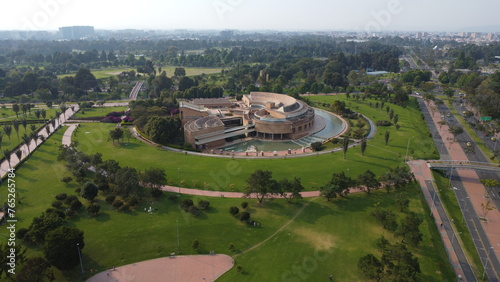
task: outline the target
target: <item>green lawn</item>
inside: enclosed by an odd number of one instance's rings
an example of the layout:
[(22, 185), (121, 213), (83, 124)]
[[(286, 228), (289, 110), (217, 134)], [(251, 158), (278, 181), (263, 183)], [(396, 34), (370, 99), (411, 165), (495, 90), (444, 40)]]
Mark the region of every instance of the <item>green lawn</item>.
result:
[(94, 107), (86, 109), (80, 109), (72, 118), (72, 119), (76, 119), (90, 117), (107, 116), (105, 115), (111, 112), (120, 112), (124, 111), (130, 107), (126, 106), (118, 106), (116, 107)]
[[(292, 205), (287, 204), (282, 200), (270, 201), (261, 206), (249, 199), (250, 205), (247, 209), (255, 220), (262, 224), (258, 228), (246, 226), (230, 216), (228, 212), (230, 206), (239, 206), (244, 199), (208, 198), (212, 207), (197, 219), (179, 210), (177, 204), (164, 197), (160, 202), (144, 202), (135, 212), (117, 212), (104, 202), (102, 194), (97, 201), (103, 209), (98, 217), (89, 217), (85, 212), (67, 224), (84, 230), (86, 243), (83, 253), (84, 267), (89, 274), (104, 270), (113, 265), (117, 266), (164, 256), (177, 251), (176, 219), (179, 223), (180, 245), (182, 253), (189, 254), (197, 253), (191, 248), (192, 241), (197, 239), (201, 242), (200, 253), (216, 252), (234, 255), (237, 264), (242, 266), (245, 271), (243, 275), (232, 270), (220, 281), (253, 281), (260, 279), (276, 281), (295, 265), (301, 266), (304, 260), (317, 259), (318, 269), (307, 274), (314, 282), (333, 272), (337, 280), (363, 280), (356, 267), (358, 258), (370, 252), (377, 254), (373, 241), (383, 234), (391, 241), (397, 240), (381, 228), (369, 214), (375, 202), (384, 207), (394, 206), (393, 195), (382, 191), (367, 196), (363, 193), (329, 203), (323, 198), (308, 199)], [(56, 154), (63, 132), (58, 130), (17, 172), (16, 181), (19, 193), (18, 222), (17, 228), (27, 227), (33, 217), (38, 215), (54, 201), (54, 195), (61, 193), (74, 194), (74, 182), (67, 187), (58, 180), (67, 175), (63, 163), (56, 161)], [(424, 234), (424, 241), (421, 247), (413, 250), (419, 257), (425, 281), (439, 281), (450, 280), (451, 275), (441, 245), (433, 245), (429, 230), (435, 225), (424, 223), (421, 230)], [(423, 216), (421, 196), (417, 188), (406, 191), (411, 201), (411, 208)], [(304, 205), (308, 204), (297, 218), (265, 243), (249, 252), (244, 252), (269, 237), (289, 221)], [(66, 278), (73, 281), (78, 278), (79, 270), (64, 273)], [(153, 215), (145, 214), (142, 209), (151, 206), (158, 209)], [(232, 254), (227, 248), (233, 242), (238, 252)], [(29, 255), (40, 254), (40, 250), (29, 248)], [(62, 279), (62, 274), (56, 272), (58, 279)], [(192, 197), (195, 202), (202, 198)], [(1, 235), (5, 235), (7, 230), (3, 229)]]
[[(247, 200), (251, 205), (247, 208), (252, 218), (260, 223), (260, 227), (250, 227), (231, 217), (228, 212), (230, 206), (240, 206), (242, 199), (191, 197), (196, 204), (201, 199), (210, 200), (210, 208), (200, 216), (196, 218), (180, 210), (177, 203), (170, 200), (165, 196), (159, 201), (146, 200), (133, 212), (117, 212), (104, 202), (105, 195), (100, 195), (96, 201), (102, 206), (98, 217), (89, 217), (83, 208), (80, 215), (66, 224), (84, 230), (86, 243), (82, 258), (88, 276), (111, 267), (166, 256), (171, 252), (177, 252), (176, 220), (178, 221), (181, 253), (194, 254), (191, 244), (196, 238), (200, 243), (200, 254), (212, 251), (233, 255), (237, 264), (243, 267), (244, 273), (240, 274), (234, 269), (222, 277), (220, 281), (276, 281), (285, 278), (297, 277), (293, 272), (295, 267), (301, 268), (308, 281), (324, 281), (331, 273), (337, 281), (355, 281), (366, 280), (358, 273), (357, 262), (360, 256), (370, 253), (379, 256), (372, 241), (383, 235), (392, 242), (401, 240), (382, 228), (369, 214), (375, 204), (388, 208), (395, 206), (394, 194), (380, 191), (368, 196), (363, 193), (328, 202), (322, 198), (305, 199), (291, 206), (282, 200), (267, 201), (262, 205), (258, 205), (255, 200)], [(139, 169), (161, 166), (166, 167), (170, 179), (177, 182), (177, 168), (180, 167), (180, 179), (195, 179), (213, 184), (217, 178), (226, 183), (238, 183), (241, 188), (248, 174), (259, 168), (273, 170), (276, 178), (294, 175), (302, 177), (304, 184), (311, 189), (323, 183), (333, 171), (344, 170), (352, 176), (368, 168), (380, 173), (402, 162), (400, 157), (387, 158), (387, 151), (404, 152), (406, 147), (388, 145), (379, 155), (373, 148), (368, 148), (366, 157), (360, 156), (358, 148), (348, 152), (348, 160), (343, 160), (340, 154), (293, 159), (247, 161), (197, 157), (162, 151), (134, 140), (127, 144), (113, 145), (107, 138), (107, 133), (114, 125), (97, 123), (93, 124), (82, 124), (76, 135), (80, 149), (88, 153), (101, 152), (106, 160), (112, 158), (119, 161), (122, 166), (132, 166)], [(72, 182), (67, 186), (59, 180), (68, 175), (63, 162), (57, 161), (57, 153), (64, 132), (60, 129), (16, 171), (16, 182), (19, 201), (17, 211), (18, 221), (17, 228), (28, 227), (33, 217), (38, 216), (55, 200), (54, 196), (60, 193), (75, 194), (74, 189), (78, 186)], [(425, 219), (420, 229), (424, 235), (424, 241), (419, 248), (411, 248), (413, 253), (419, 257), (423, 281), (452, 281), (454, 276), (448, 263), (435, 226), (425, 215), (428, 214), (419, 188), (413, 187), (405, 192), (411, 201), (410, 208)], [(79, 280), (79, 268), (64, 273), (56, 272), (56, 280)], [(29, 247), (28, 255), (41, 254), (39, 249)], [(145, 213), (143, 209), (151, 206), (157, 210), (151, 215)], [(234, 243), (237, 251), (233, 253), (228, 250), (229, 243)], [(0, 235), (5, 237), (8, 231), (2, 227)], [(5, 199), (6, 189), (1, 189), (0, 196)], [(251, 250), (246, 251), (267, 239), (265, 243)], [(85, 206), (89, 203), (81, 199)]]
[[(113, 159), (119, 161), (122, 166), (133, 166), (142, 170), (154, 166), (164, 168), (171, 184), (183, 183), (183, 186), (227, 191), (231, 190), (230, 185), (234, 184), (236, 192), (242, 190), (249, 175), (257, 169), (271, 170), (275, 178), (280, 179), (284, 177), (297, 176), (301, 178), (304, 186), (311, 191), (323, 185), (333, 172), (342, 171), (353, 178), (368, 169), (379, 175), (389, 169), (402, 164), (410, 137), (409, 155), (416, 158), (430, 158), (435, 157), (436, 151), (424, 122), (420, 117), (420, 113), (412, 107), (403, 108), (393, 105), (389, 105), (398, 113), (401, 126), (399, 130), (392, 126), (385, 128), (378, 127), (374, 140), (369, 140), (365, 156), (361, 155), (359, 146), (349, 150), (344, 160), (341, 152), (326, 154), (307, 158), (267, 159), (258, 160), (209, 158), (164, 151), (135, 140), (119, 144), (108, 141), (109, 131), (115, 127), (111, 124), (82, 124), (76, 136), (82, 150), (87, 153), (101, 152), (104, 159)], [(368, 105), (368, 101), (358, 104), (352, 101), (353, 108), (363, 113), (375, 121), (387, 119), (385, 111), (380, 111)], [(337, 98), (346, 99), (342, 96), (323, 96), (311, 97), (311, 100), (330, 102)], [(386, 130), (390, 131), (391, 137), (387, 146), (384, 142), (384, 135)]]
[[(91, 70), (92, 74), (98, 79), (106, 79), (111, 76), (115, 76), (125, 71), (129, 71), (133, 70), (137, 72), (137, 69), (133, 68), (110, 68), (106, 69), (97, 69)], [(201, 68), (185, 67), (186, 73), (187, 76), (191, 76), (205, 74), (209, 74), (220, 73), (223, 68)], [(162, 71), (166, 72), (168, 77), (174, 76), (175, 66), (166, 66), (162, 67)], [(74, 76), (77, 72), (69, 74), (58, 75), (59, 80), (60, 79), (67, 76)]]

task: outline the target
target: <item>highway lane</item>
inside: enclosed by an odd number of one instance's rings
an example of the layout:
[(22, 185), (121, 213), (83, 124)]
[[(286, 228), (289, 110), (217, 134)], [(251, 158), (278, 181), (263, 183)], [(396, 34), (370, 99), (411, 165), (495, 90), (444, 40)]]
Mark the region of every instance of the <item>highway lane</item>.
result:
[(425, 182), (433, 200), (433, 205), (431, 209), (435, 208), (438, 212), (442, 222), (440, 232), (445, 231), (449, 239), (451, 237), (451, 244), (454, 251), (456, 255), (464, 275), (463, 279), (466, 281), (476, 281), (478, 280), (475, 276), (473, 271), (465, 255), (459, 240), (456, 239), (456, 235), (452, 226), (455, 220), (451, 221), (444, 209), (442, 204), (434, 189), (432, 182), (427, 179)]
[[(495, 246), (491, 245), (482, 226), (478, 216), (472, 208), (466, 208), (472, 206), (461, 180), (459, 176), (455, 175), (452, 179), (452, 186), (457, 188), (454, 191), (461, 210), (477, 251), (479, 255), (489, 281), (500, 281), (500, 263), (495, 255), (491, 255), (491, 251)], [(467, 147), (467, 142), (471, 142), (474, 153), (467, 153), (467, 156), (470, 161), (488, 162), (487, 158), (482, 153), (469, 135), (464, 129), (464, 133), (457, 136), (457, 142), (463, 147)], [(451, 110), (444, 104), (437, 104), (440, 114), (444, 115), (446, 120), (449, 125), (461, 125), (453, 115), (447, 118), (447, 113)], [(481, 180), (483, 177), (500, 180), (499, 174), (476, 171)], [(489, 194), (493, 204), (498, 208), (500, 206), (500, 202), (492, 189), (488, 189)]]

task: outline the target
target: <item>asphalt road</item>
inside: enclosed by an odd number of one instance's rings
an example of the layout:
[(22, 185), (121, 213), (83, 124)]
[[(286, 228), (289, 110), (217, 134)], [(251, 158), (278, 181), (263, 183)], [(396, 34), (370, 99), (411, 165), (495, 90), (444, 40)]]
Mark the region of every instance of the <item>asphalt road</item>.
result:
[[(472, 237), (473, 241), (482, 263), (489, 281), (500, 281), (500, 263), (495, 255), (491, 254), (494, 247), (499, 247), (491, 245), (481, 224), (479, 217), (471, 207), (471, 203), (465, 190), (462, 181), (456, 172), (452, 171), (451, 180), (452, 186), (457, 188), (453, 190), (463, 214), (463, 219), (459, 219), (467, 226)], [(467, 142), (471, 142), (474, 153), (467, 153), (468, 160), (480, 162), (488, 162), (487, 158), (482, 153), (467, 132), (464, 129), (464, 133), (457, 136), (457, 142), (463, 147), (467, 147)], [(450, 125), (461, 125), (454, 116), (447, 117), (447, 113), (451, 110), (444, 104), (437, 104), (439, 112), (445, 116), (446, 122)], [(476, 171), (480, 179), (487, 178), (496, 179), (500, 182), (500, 177), (495, 173)], [(500, 207), (500, 199), (496, 196), (498, 190), (488, 189), (492, 202), (497, 208)], [(426, 120), (432, 133), (434, 140), (441, 139), (433, 123), (426, 118)], [(450, 157), (445, 146), (440, 146), (443, 140), (439, 140), (436, 144), (440, 153), (446, 149), (446, 155), (442, 154), (442, 159), (449, 159)], [(456, 224), (460, 224), (460, 222), (453, 222)]]
[(431, 181), (427, 180), (425, 182), (433, 200), (433, 207), (430, 208), (436, 208), (438, 212), (442, 222), (440, 233), (441, 232), (445, 231), (448, 237), (451, 241), (452, 247), (456, 255), (463, 272), (464, 276), (465, 277), (461, 277), (466, 281), (477, 281), (473, 271), (465, 255), (459, 240), (458, 241), (456, 237), (452, 225), (453, 222), (451, 222), (440, 201), (439, 197), (436, 196), (436, 192), (433, 185)]

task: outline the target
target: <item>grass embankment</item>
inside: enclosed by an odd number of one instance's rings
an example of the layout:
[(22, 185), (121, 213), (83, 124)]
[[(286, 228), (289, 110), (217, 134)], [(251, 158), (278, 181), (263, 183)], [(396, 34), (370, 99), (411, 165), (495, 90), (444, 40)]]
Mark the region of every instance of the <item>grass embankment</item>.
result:
[(449, 179), (438, 172), (433, 171), (433, 177), (438, 188), (439, 197), (443, 204), (449, 217), (454, 220), (454, 226), (456, 233), (460, 239), (463, 248), (466, 253), (468, 260), (471, 264), (472, 268), (476, 275), (476, 277), (480, 277), (482, 274), (482, 264), (475, 247), (471, 236), (464, 220), (463, 214), (460, 208), (453, 190), (451, 189)]

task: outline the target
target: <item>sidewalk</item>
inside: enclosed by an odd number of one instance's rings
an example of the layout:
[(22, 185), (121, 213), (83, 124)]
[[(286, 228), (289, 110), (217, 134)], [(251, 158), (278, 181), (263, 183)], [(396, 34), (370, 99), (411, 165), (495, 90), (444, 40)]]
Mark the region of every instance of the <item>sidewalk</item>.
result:
[[(488, 200), (485, 196), (487, 193), (486, 188), (479, 181), (479, 177), (475, 171), (461, 170), (457, 170), (455, 173), (459, 175), (462, 180), (464, 187), (473, 209), (478, 216), (483, 215), (481, 204), (485, 204)], [(482, 226), (485, 231), (490, 244), (494, 247), (494, 253), (498, 259), (500, 256), (500, 211), (495, 209), (489, 212), (487, 216), (488, 221), (482, 221)], [(452, 143), (453, 136), (449, 131), (448, 125), (443, 125), (442, 128), (438, 131), (450, 155), (450, 159), (455, 160), (466, 160), (468, 159), (462, 147), (457, 143)], [(436, 125), (436, 127), (441, 119), (440, 114), (437, 112), (431, 117)], [(436, 106), (431, 101), (427, 107)]]
[[(35, 145), (35, 140), (31, 140), (28, 146), (24, 144), (18, 148), (22, 153), (20, 160), (15, 153), (15, 151), (12, 152), (10, 162), (10, 166), (8, 161), (4, 157), (0, 164), (0, 177), (5, 176), (8, 172), (9, 168), (14, 168), (23, 160), (30, 154), (38, 148), (42, 143), (39, 137)], [(44, 127), (37, 132), (37, 134), (43, 136), (47, 138), (54, 133), (57, 128), (59, 127), (68, 119), (75, 113), (73, 111), (70, 106), (66, 111), (64, 115), (62, 113), (56, 121), (54, 129), (51, 123), (48, 123), (49, 127), (49, 134)], [(78, 106), (75, 106), (75, 112), (78, 111)]]

